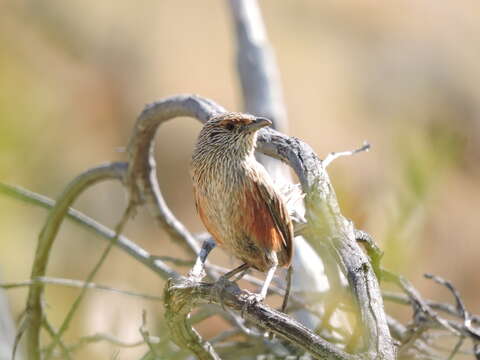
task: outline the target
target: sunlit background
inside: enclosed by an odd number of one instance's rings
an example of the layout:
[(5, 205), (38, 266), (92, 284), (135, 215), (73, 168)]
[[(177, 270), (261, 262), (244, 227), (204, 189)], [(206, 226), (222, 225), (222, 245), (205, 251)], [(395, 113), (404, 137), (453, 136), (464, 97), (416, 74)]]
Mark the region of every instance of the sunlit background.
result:
[[(289, 134), (304, 139), (322, 157), (331, 152), (355, 148), (368, 139), (373, 151), (337, 161), (329, 170), (345, 215), (374, 236), (385, 252), (384, 266), (408, 277), (425, 296), (445, 301), (452, 300), (445, 290), (422, 277), (427, 271), (450, 279), (458, 288), (471, 312), (480, 313), (479, 267), (480, 133), (480, 4), (476, 1), (430, 1), (376, 2), (371, 1), (265, 0), (260, 2), (271, 43), (277, 55), (289, 120)], [(148, 0), (131, 2), (105, 1), (33, 1), (5, 0), (0, 3), (0, 182), (21, 186), (55, 199), (70, 180), (86, 169), (105, 162), (125, 159), (124, 148), (136, 118), (146, 103), (180, 93), (195, 93), (211, 98), (230, 110), (243, 110), (235, 64), (235, 48), (232, 22), (226, 1)], [(112, 334), (126, 341), (139, 340), (142, 310), (146, 310), (151, 334), (162, 337), (162, 303), (92, 289), (86, 297), (67, 334), (67, 342), (99, 332)], [(192, 232), (204, 230), (195, 213), (188, 170), (189, 159), (200, 124), (182, 117), (162, 127), (157, 139), (157, 157), (160, 183), (170, 207)], [(28, 280), (38, 234), (48, 212), (0, 195), (0, 281), (11, 282)], [(98, 259), (107, 242), (66, 221), (56, 241), (47, 275), (83, 280)], [(161, 295), (164, 284), (156, 275), (120, 251), (115, 249), (94, 281), (123, 289)], [(119, 220), (127, 198), (120, 184), (112, 182), (94, 186), (74, 206), (112, 228)], [(124, 233), (154, 254), (186, 257), (181, 248), (171, 243), (165, 233), (157, 227), (143, 208)], [(49, 285), (46, 292), (46, 311), (53, 324), (58, 327), (79, 290)], [(138, 358), (147, 348), (119, 349), (103, 341), (83, 348), (77, 354), (77, 359)], [(11, 309), (16, 320), (24, 308), (27, 289), (7, 290)], [(235, 262), (217, 249), (212, 260), (231, 267)], [(213, 335), (212, 327), (204, 324), (198, 328), (207, 336)]]

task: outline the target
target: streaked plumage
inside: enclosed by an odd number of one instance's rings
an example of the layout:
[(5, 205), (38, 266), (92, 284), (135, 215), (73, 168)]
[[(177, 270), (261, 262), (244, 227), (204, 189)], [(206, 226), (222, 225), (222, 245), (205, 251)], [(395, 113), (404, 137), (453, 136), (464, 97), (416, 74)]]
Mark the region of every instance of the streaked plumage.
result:
[(212, 119), (205, 124), (201, 131), (192, 157), (191, 170), (196, 205), (200, 218), (217, 243), (227, 251), (255, 269), (265, 272), (275, 268), (277, 264), (281, 266), (289, 266), (292, 258), (293, 246), (293, 226), (282, 195), (275, 187), (272, 180), (262, 165), (257, 162), (254, 156), (257, 132), (261, 128), (270, 124), (268, 120), (241, 113), (227, 113)]

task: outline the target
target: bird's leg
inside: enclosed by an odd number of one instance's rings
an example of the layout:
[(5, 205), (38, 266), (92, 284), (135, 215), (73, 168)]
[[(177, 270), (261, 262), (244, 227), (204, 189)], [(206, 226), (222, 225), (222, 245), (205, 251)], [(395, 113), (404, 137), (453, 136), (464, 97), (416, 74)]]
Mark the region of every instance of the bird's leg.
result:
[[(261, 290), (259, 294), (261, 299), (260, 301), (261, 301), (266, 298), (269, 286), (272, 280), (278, 265), (278, 261), (276, 261), (276, 262), (268, 271), (263, 285)], [(276, 256), (275, 254), (275, 258), (276, 260)]]
[(272, 266), (268, 269), (266, 277), (260, 293), (257, 294), (253, 293), (248, 293), (247, 300), (243, 306), (241, 313), (241, 316), (244, 317), (244, 313), (247, 307), (252, 304), (263, 301), (266, 297), (269, 287), (274, 275), (278, 265), (278, 261), (277, 257), (276, 252), (272, 251), (270, 260), (272, 260)]
[(282, 312), (286, 313), (286, 309), (287, 307), (291, 289), (292, 276), (293, 270), (293, 265), (290, 265), (287, 270), (287, 281), (285, 293), (281, 309)]
[(205, 275), (204, 269), (206, 260), (210, 252), (215, 248), (216, 244), (211, 237), (203, 242), (200, 252), (193, 267), (189, 272), (188, 276), (197, 280), (201, 280)]
[(220, 295), (220, 304), (223, 310), (225, 310), (222, 293), (226, 285), (226, 281), (238, 274), (244, 272), (250, 268), (249, 264), (244, 263), (243, 264), (221, 276), (218, 281), (220, 288), (221, 286)]
[(237, 275), (235, 275), (235, 277), (231, 279), (232, 282), (236, 282), (242, 279), (247, 273), (250, 269), (250, 267), (248, 267), (245, 269)]
[[(250, 268), (250, 265), (246, 264), (248, 263), (243, 263), (243, 264), (232, 270), (224, 274), (222, 277), (225, 280), (227, 280), (239, 273), (244, 272)], [(243, 273), (242, 276), (244, 275)]]
[[(286, 310), (288, 305), (288, 301), (290, 296), (291, 286), (292, 282), (293, 266), (291, 263), (287, 270), (286, 279), (286, 286), (285, 293), (280, 311), (286, 314)], [(272, 332), (266, 332), (265, 335), (266, 337), (267, 335), (270, 340), (272, 340), (275, 338), (275, 334)]]

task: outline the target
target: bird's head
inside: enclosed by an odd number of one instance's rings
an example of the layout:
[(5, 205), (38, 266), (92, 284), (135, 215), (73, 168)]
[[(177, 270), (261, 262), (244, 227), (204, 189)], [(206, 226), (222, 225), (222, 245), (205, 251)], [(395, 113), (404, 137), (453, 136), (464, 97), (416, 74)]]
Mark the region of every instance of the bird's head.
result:
[(226, 113), (215, 117), (206, 122), (200, 133), (198, 141), (198, 147), (211, 150), (227, 151), (237, 153), (240, 155), (246, 155), (252, 153), (255, 147), (258, 130), (264, 127), (272, 124), (272, 122), (266, 118), (258, 117), (249, 114), (237, 113)]

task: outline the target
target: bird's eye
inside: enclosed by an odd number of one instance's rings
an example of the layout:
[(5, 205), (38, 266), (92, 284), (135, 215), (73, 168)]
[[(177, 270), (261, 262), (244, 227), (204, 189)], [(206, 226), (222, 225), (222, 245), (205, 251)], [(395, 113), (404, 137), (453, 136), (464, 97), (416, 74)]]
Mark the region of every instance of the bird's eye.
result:
[(229, 123), (225, 125), (225, 128), (230, 131), (234, 129), (234, 125), (231, 123)]

